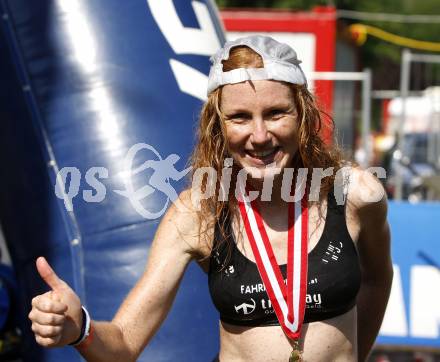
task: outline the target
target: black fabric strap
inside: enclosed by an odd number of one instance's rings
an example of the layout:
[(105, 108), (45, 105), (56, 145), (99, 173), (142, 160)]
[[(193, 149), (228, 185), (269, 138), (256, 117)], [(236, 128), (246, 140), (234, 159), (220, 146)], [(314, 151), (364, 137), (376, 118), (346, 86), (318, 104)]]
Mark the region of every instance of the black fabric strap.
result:
[(71, 343), (68, 344), (72, 346), (73, 346), (79, 343), (83, 338), (85, 334), (86, 324), (86, 314), (83, 307), (82, 309), (81, 307), (82, 315), (82, 324), (80, 336), (79, 335), (78, 339)]

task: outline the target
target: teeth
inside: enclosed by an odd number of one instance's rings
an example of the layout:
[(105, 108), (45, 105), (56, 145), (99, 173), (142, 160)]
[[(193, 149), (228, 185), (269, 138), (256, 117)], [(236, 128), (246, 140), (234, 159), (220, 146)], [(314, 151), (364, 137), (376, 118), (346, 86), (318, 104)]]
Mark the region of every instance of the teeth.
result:
[(274, 149), (269, 149), (271, 150), (261, 151), (263, 152), (258, 152), (252, 151), (254, 152), (249, 152), (252, 156), (257, 157), (261, 157), (259, 158), (265, 157), (269, 155), (274, 152)]

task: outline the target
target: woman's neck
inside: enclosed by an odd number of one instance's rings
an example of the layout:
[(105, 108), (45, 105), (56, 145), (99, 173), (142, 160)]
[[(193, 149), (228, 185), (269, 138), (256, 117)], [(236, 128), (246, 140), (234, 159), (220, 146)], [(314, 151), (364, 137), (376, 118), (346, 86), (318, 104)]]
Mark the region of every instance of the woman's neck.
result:
[(262, 203), (267, 206), (274, 207), (279, 207), (285, 205), (287, 202), (283, 199), (282, 190), (282, 177), (279, 176), (272, 179), (249, 179), (248, 184), (254, 191), (258, 191), (258, 200)]

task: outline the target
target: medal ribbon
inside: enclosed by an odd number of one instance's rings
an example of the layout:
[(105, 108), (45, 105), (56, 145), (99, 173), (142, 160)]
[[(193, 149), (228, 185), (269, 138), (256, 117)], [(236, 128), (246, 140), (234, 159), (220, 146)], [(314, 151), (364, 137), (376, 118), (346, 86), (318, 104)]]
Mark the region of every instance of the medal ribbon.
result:
[(278, 320), (283, 330), (288, 337), (295, 340), (299, 338), (304, 316), (306, 300), (307, 284), (308, 238), (308, 216), (307, 191), (301, 200), (288, 203), (288, 211), (287, 286), (285, 283), (264, 226), (256, 200), (250, 201), (245, 195), (239, 202), (239, 208), (261, 278), (264, 284)]

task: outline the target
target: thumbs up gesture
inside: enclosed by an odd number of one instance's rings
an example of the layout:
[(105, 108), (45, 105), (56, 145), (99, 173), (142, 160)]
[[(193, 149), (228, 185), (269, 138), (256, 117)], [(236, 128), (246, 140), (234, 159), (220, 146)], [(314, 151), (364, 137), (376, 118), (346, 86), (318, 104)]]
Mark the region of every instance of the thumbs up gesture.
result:
[(36, 266), (39, 274), (51, 290), (32, 299), (32, 309), (29, 314), (29, 318), (32, 322), (32, 331), (34, 332), (37, 343), (45, 347), (50, 347), (63, 346), (73, 342), (79, 338), (83, 321), (82, 320), (81, 302), (79, 298), (69, 285), (59, 278), (50, 266), (44, 257), (39, 257), (36, 262)]

